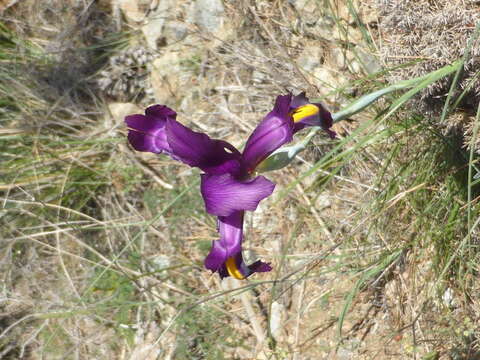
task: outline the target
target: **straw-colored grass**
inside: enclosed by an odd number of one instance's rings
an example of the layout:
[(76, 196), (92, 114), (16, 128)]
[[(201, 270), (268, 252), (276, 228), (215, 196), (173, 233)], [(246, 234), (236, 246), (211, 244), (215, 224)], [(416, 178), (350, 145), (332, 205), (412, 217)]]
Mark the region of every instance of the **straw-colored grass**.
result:
[[(442, 133), (432, 119), (411, 106), (411, 100), (437, 81), (453, 77), (466, 58), (454, 59), (445, 67), (388, 94), (367, 109), (334, 125), (340, 139), (332, 141), (320, 133), (288, 168), (265, 174), (278, 184), (274, 194), (246, 219), (245, 256), (270, 261), (275, 270), (242, 281), (220, 279), (203, 268), (203, 260), (217, 234), (214, 217), (207, 215), (198, 189), (198, 172), (163, 156), (136, 152), (128, 146), (118, 101), (130, 101), (129, 109), (145, 106), (151, 96), (159, 96), (178, 112), (179, 121), (241, 147), (250, 132), (269, 110), (277, 94), (306, 90), (311, 98), (321, 98), (336, 113), (363, 95), (387, 87), (386, 77), (396, 68), (387, 62), (376, 72), (369, 72), (381, 45), (375, 29), (374, 5), (349, 1), (298, 1), (296, 6), (283, 2), (225, 1), (224, 6), (229, 25), (226, 38), (216, 38), (189, 24), (187, 37), (177, 43), (163, 38), (159, 48), (146, 51), (156, 59), (170, 53), (179, 54), (179, 60), (163, 78), (166, 82), (148, 83), (140, 90), (129, 70), (143, 79), (156, 70), (147, 63), (128, 68), (111, 59), (147, 45), (133, 23), (127, 23), (107, 1), (94, 2), (49, 0), (29, 0), (14, 5), (2, 13), (0, 35), (0, 359), (408, 359), (474, 359), (478, 354), (478, 322), (480, 311), (478, 292), (478, 167), (473, 146), (466, 150), (464, 142), (478, 142), (478, 110), (465, 141), (462, 133)], [(453, 89), (444, 111), (459, 117)], [(181, 7), (170, 20), (186, 23), (185, 7)], [(110, 73), (118, 75), (118, 84), (104, 85)], [(121, 83), (131, 87), (132, 93), (118, 95)]]

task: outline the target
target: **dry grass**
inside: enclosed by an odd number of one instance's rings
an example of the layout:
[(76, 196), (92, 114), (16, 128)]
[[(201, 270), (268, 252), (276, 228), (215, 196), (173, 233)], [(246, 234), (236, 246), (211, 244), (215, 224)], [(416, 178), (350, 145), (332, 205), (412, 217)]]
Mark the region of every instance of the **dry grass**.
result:
[[(390, 74), (390, 82), (426, 74), (452, 62), (452, 60), (467, 56), (467, 60), (456, 82), (453, 84), (453, 77), (447, 77), (431, 85), (421, 92), (413, 104), (439, 123), (438, 129), (446, 134), (450, 132), (459, 132), (464, 134), (466, 147), (470, 143), (468, 135), (474, 125), (474, 117), (480, 97), (480, 85), (478, 69), (480, 64), (480, 42), (478, 35), (474, 37), (476, 27), (480, 19), (480, 7), (478, 2), (464, 1), (408, 1), (383, 0), (377, 1), (380, 15), (379, 20), (379, 32), (382, 44), (381, 55), (385, 63), (392, 65), (412, 64), (399, 68)], [(436, 120), (444, 109), (445, 99), (449, 93), (452, 102), (457, 102), (464, 115), (442, 116), (440, 121)], [(468, 48), (469, 39), (473, 40)]]
[[(277, 93), (306, 90), (311, 98), (321, 97), (335, 110), (356, 96), (382, 86), (382, 76), (369, 74), (365, 54), (371, 54), (378, 45), (371, 8), (353, 2), (313, 1), (296, 2), (228, 1), (224, 3), (226, 23), (220, 35), (214, 36), (188, 22), (188, 1), (181, 1), (166, 19), (188, 30), (181, 40), (166, 36), (155, 49), (148, 48), (136, 23), (122, 21), (109, 2), (55, 1), (42, 2), (31, 0), (16, 4), (3, 13), (0, 57), (9, 81), (0, 80), (1, 159), (1, 234), (0, 357), (11, 359), (109, 358), (130, 359), (321, 359), (472, 358), (477, 348), (479, 310), (477, 272), (476, 187), (466, 174), (473, 163), (456, 137), (444, 137), (421, 115), (398, 111), (388, 121), (382, 118), (383, 107), (373, 108), (336, 127), (342, 138), (333, 143), (320, 135), (302, 157), (288, 168), (267, 176), (278, 183), (276, 191), (246, 222), (246, 255), (272, 262), (275, 270), (246, 281), (220, 280), (203, 268), (202, 261), (217, 234), (214, 219), (206, 214), (198, 189), (197, 172), (165, 157), (131, 151), (126, 142), (120, 107), (112, 107), (112, 101), (129, 101), (143, 107), (152, 96), (177, 110), (181, 122), (240, 146), (257, 123), (270, 109)], [(128, 64), (123, 55), (142, 48), (156, 59), (152, 62)], [(121, 79), (104, 86), (111, 73)], [(119, 92), (123, 85), (132, 90), (128, 95)], [(168, 71), (160, 66), (173, 59)], [(476, 130), (472, 127), (469, 134), (475, 142)]]

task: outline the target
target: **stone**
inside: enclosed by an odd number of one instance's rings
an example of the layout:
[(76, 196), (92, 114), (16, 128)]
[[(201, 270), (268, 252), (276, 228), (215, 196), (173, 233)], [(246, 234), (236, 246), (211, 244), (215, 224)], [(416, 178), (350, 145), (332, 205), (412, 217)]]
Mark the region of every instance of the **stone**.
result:
[(270, 323), (270, 327), (271, 333), (275, 340), (280, 341), (282, 336), (284, 326), (283, 325), (285, 314), (285, 306), (275, 301), (271, 305)]
[(130, 103), (125, 103), (116, 102), (108, 104), (108, 108), (111, 115), (113, 119), (113, 123), (107, 120), (107, 127), (111, 127), (119, 124), (123, 124), (125, 116), (133, 114), (138, 114), (143, 112), (136, 104)]
[(318, 19), (319, 10), (317, 4), (317, 0), (292, 0), (291, 2), (298, 11), (303, 22), (307, 24), (314, 24)]
[(332, 203), (330, 199), (330, 195), (326, 194), (320, 194), (316, 199), (315, 204), (315, 208), (319, 210), (331, 207)]
[(334, 72), (324, 67), (318, 67), (312, 71), (313, 80), (321, 90), (322, 94), (327, 93), (333, 88), (340, 87), (343, 82), (339, 77), (334, 74)]
[(140, 5), (144, 5), (140, 1), (136, 0), (116, 0), (117, 5), (121, 10), (125, 16), (127, 20), (131, 22), (136, 23), (142, 22), (145, 18), (145, 14)]
[(312, 28), (312, 32), (317, 36), (320, 38), (328, 39), (337, 38), (335, 37), (339, 35), (335, 35), (333, 34), (338, 33), (338, 31), (337, 27), (333, 18), (326, 16), (321, 18), (320, 18)]
[(156, 102), (163, 104), (167, 103), (171, 103), (171, 99), (177, 92), (180, 86), (180, 74), (181, 70), (179, 53), (176, 51), (167, 51), (160, 57), (154, 60), (150, 75), (150, 81)]
[(172, 42), (177, 42), (182, 40), (185, 39), (188, 34), (188, 26), (186, 23), (179, 21), (169, 21), (171, 22), (167, 22), (165, 26), (165, 30), (164, 34), (168, 44)]
[(9, 0), (11, 1), (5, 0), (7, 1), (0, 1), (0, 14), (1, 14), (7, 9), (12, 6), (16, 4), (19, 0)]
[[(159, 45), (163, 40), (162, 38), (167, 38), (167, 34), (165, 34), (170, 18), (175, 18), (175, 4), (173, 0), (162, 0), (155, 9), (150, 15), (148, 19), (146, 24), (142, 27), (142, 31), (144, 35), (148, 45), (152, 49), (157, 50)], [(169, 42), (165, 39), (165, 43)]]
[(381, 71), (382, 67), (380, 63), (375, 56), (368, 52), (361, 49), (357, 48), (356, 53), (363, 66), (362, 66), (364, 70), (365, 70), (367, 74), (372, 74)]
[(346, 69), (347, 61), (348, 63), (347, 55), (347, 51), (340, 47), (336, 46), (331, 49), (331, 50), (330, 54), (332, 59), (332, 63), (335, 64), (336, 69), (342, 70)]
[(363, 72), (363, 68), (361, 64), (358, 61), (354, 60), (350, 62), (349, 63), (348, 67), (350, 71), (351, 72), (355, 74), (360, 74)]
[(223, 24), (224, 20), (223, 16), (225, 11), (221, 0), (197, 0), (195, 4), (195, 9), (193, 18), (195, 24), (199, 26), (203, 30), (215, 34), (220, 30)]
[(323, 55), (323, 50), (320, 44), (316, 43), (312, 43), (305, 46), (297, 61), (300, 68), (307, 72), (313, 72), (314, 69), (322, 65)]

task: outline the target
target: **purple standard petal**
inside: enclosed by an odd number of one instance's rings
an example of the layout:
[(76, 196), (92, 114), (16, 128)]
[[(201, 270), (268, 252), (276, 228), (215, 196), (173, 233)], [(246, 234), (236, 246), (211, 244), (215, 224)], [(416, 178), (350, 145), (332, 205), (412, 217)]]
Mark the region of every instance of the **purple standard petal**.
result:
[(256, 128), (247, 141), (243, 154), (243, 159), (248, 172), (252, 173), (257, 165), (274, 151), (286, 143), (291, 142), (293, 135), (293, 123), (292, 118), (289, 113), (291, 98), (291, 94), (278, 96), (274, 108), (262, 121)]
[(215, 175), (201, 174), (201, 191), (205, 204), (207, 212), (214, 215), (221, 216), (230, 216), (236, 211), (247, 210), (254, 211), (257, 207), (259, 202), (270, 195), (274, 191), (275, 184), (268, 180), (263, 176), (259, 176), (252, 180), (244, 181), (238, 181), (231, 174)]
[(164, 152), (170, 154), (171, 150), (167, 141), (166, 128), (166, 123), (167, 119), (175, 120), (176, 113), (168, 107), (161, 105), (156, 105), (146, 109), (145, 115), (138, 114), (130, 115), (125, 118), (125, 122), (129, 128), (128, 139), (133, 148), (139, 151), (158, 153), (162, 153)]
[(232, 215), (225, 217), (218, 217), (218, 226), (221, 239), (213, 241), (211, 250), (205, 260), (205, 267), (210, 270), (215, 271), (219, 270), (224, 264), (228, 258), (241, 251), (241, 245), (243, 237), (243, 223), (244, 211), (235, 211)]
[(294, 122), (294, 133), (306, 127), (313, 126), (320, 126), (333, 140), (337, 134), (329, 128), (333, 125), (333, 120), (331, 114), (327, 109), (326, 106), (321, 103), (310, 103), (304, 92), (303, 92), (293, 98), (290, 104), (290, 113)]
[(145, 111), (145, 114), (148, 116), (160, 117), (167, 118), (176, 119), (176, 117), (177, 113), (175, 111), (164, 105), (157, 105), (159, 104), (148, 107)]
[(237, 279), (241, 280), (245, 279), (251, 275), (256, 272), (267, 272), (273, 270), (269, 263), (266, 263), (259, 260), (255, 262), (250, 265), (246, 265), (243, 258), (241, 251), (231, 257), (229, 257), (225, 263), (218, 271), (222, 279), (225, 277), (231, 276)]
[(191, 166), (199, 168), (208, 174), (219, 174), (230, 173), (236, 175), (241, 171), (241, 156), (237, 149), (232, 145), (225, 141), (219, 140), (214, 140), (205, 134), (193, 131), (173, 119), (168, 119), (166, 125), (167, 141), (174, 155), (183, 162)]
[(291, 99), (290, 108), (290, 110), (297, 108), (301, 106), (306, 105), (310, 103), (308, 98), (306, 97), (305, 92), (301, 92), (301, 93), (295, 96)]

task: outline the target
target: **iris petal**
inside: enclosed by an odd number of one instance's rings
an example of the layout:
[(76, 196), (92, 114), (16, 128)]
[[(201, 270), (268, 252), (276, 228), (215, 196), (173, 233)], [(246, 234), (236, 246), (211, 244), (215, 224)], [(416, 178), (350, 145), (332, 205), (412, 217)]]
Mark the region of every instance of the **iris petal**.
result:
[(236, 175), (241, 171), (241, 156), (237, 149), (232, 145), (225, 141), (211, 139), (208, 135), (191, 130), (173, 119), (168, 119), (166, 125), (166, 133), (168, 143), (174, 155), (183, 162), (191, 166), (199, 168), (208, 174), (217, 174), (230, 173)]
[(166, 119), (166, 118), (170, 118), (175, 119), (177, 114), (175, 111), (164, 105), (157, 105), (159, 104), (148, 107), (145, 111), (146, 116), (162, 117)]
[(166, 128), (165, 128), (167, 119), (175, 119), (177, 113), (165, 106), (156, 105), (145, 110), (146, 115), (137, 114), (128, 116), (124, 119), (129, 128), (128, 139), (131, 145), (138, 151), (158, 153), (171, 153), (170, 147), (167, 141)]
[(219, 270), (220, 267), (224, 264), (227, 259), (227, 252), (225, 248), (224, 248), (219, 240), (214, 240), (212, 243), (212, 247), (204, 262), (205, 268), (206, 268), (214, 272)]
[(218, 226), (221, 239), (213, 241), (211, 250), (206, 259), (205, 260), (205, 267), (210, 270), (217, 271), (228, 259), (228, 258), (241, 251), (241, 246), (243, 238), (243, 225), (244, 211), (237, 211), (226, 217), (218, 217)]
[(293, 132), (295, 133), (307, 127), (312, 126), (320, 126), (333, 140), (336, 136), (336, 133), (329, 128), (333, 126), (333, 120), (331, 114), (327, 109), (325, 105), (321, 103), (310, 103), (308, 98), (305, 96), (305, 92), (303, 92), (298, 95), (293, 97), (290, 104), (290, 112), (294, 113), (296, 109), (310, 105), (314, 105), (318, 108), (318, 112), (311, 115), (303, 117), (299, 122), (295, 122)]
[(255, 262), (250, 265), (246, 265), (243, 258), (242, 252), (238, 252), (238, 253), (228, 259), (226, 263), (218, 271), (221, 277), (222, 278), (232, 276), (238, 279), (244, 279), (256, 272), (267, 272), (273, 270), (269, 263), (266, 263), (259, 260)]
[(262, 121), (256, 128), (249, 138), (247, 142), (242, 156), (245, 164), (249, 172), (253, 171), (257, 165), (274, 151), (286, 143), (290, 142), (293, 137), (293, 121), (289, 113), (292, 94), (278, 96), (274, 108)]
[(229, 174), (215, 175), (201, 174), (201, 191), (205, 204), (207, 212), (214, 215), (221, 216), (230, 216), (236, 211), (247, 210), (254, 211), (257, 207), (259, 202), (270, 195), (276, 185), (261, 175), (252, 180), (244, 181), (238, 181)]
[(291, 109), (297, 108), (301, 106), (306, 105), (310, 103), (308, 98), (304, 95), (306, 94), (305, 92), (301, 92), (301, 93), (295, 96), (291, 99), (290, 108)]

